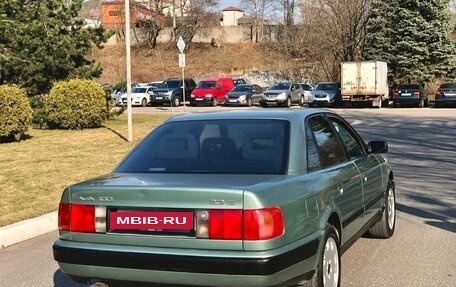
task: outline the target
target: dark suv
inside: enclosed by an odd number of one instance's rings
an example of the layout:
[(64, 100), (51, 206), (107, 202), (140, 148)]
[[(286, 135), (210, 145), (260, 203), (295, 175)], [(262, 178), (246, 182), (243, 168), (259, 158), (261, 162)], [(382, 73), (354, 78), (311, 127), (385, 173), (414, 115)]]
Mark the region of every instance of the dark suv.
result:
[(183, 96), (183, 83), (181, 78), (170, 78), (161, 84), (155, 89), (150, 97), (150, 102), (152, 106), (157, 106), (161, 104), (170, 104), (175, 107), (180, 105), (183, 101), (189, 99), (192, 92), (196, 86), (196, 82), (191, 78), (185, 78), (185, 100)]

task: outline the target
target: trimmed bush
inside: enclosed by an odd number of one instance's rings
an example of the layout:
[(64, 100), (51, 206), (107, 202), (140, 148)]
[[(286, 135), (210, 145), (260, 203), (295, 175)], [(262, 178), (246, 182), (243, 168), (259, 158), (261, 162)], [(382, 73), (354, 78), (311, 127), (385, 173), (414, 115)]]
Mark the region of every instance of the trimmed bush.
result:
[(90, 80), (77, 79), (73, 79), (68, 81), (59, 82), (54, 85), (46, 99), (45, 104), (45, 112), (47, 119), (48, 126), (51, 128), (72, 129), (76, 129), (93, 128), (101, 126), (102, 122), (107, 118), (106, 101), (106, 94), (102, 87), (96, 83)]
[(25, 90), (14, 86), (2, 85), (0, 88), (0, 141), (20, 141), (23, 135), (28, 129), (31, 123), (33, 115), (33, 111), (28, 100)]

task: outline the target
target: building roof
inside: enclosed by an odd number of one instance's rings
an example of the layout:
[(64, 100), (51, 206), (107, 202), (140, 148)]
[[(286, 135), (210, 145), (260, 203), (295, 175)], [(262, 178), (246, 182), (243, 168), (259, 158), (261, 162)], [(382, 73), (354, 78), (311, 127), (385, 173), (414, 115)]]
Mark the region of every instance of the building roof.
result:
[(244, 12), (244, 11), (234, 6), (230, 6), (226, 8), (221, 11), (233, 11)]

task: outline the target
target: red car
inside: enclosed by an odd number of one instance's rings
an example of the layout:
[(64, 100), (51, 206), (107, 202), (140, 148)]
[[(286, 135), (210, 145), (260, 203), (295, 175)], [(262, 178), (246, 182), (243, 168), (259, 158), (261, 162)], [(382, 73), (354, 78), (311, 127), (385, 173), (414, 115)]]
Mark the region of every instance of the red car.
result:
[(190, 98), (190, 105), (195, 106), (199, 104), (204, 104), (208, 105), (217, 106), (217, 104), (223, 104), (225, 96), (234, 86), (233, 78), (229, 77), (208, 77), (201, 80), (193, 91)]

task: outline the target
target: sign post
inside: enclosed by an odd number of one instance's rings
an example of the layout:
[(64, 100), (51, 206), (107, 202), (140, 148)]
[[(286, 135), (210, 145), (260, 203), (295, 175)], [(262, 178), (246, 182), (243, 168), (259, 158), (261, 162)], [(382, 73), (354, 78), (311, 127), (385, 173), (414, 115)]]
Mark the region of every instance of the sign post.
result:
[(184, 73), (185, 67), (185, 55), (183, 52), (185, 48), (186, 45), (181, 35), (177, 43), (177, 46), (179, 50), (179, 67), (183, 68), (182, 69), (182, 84), (183, 102), (184, 109), (185, 107), (186, 96), (185, 93), (186, 89), (185, 88), (185, 71)]

